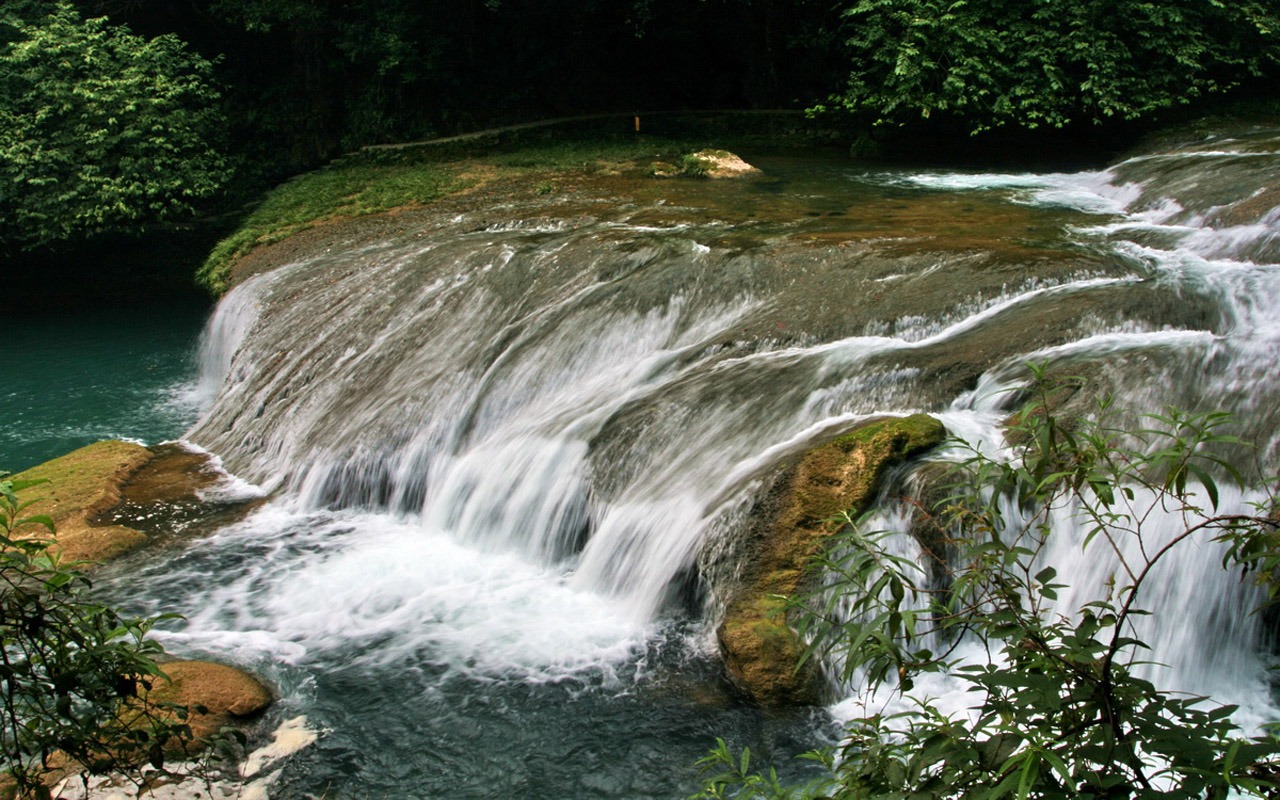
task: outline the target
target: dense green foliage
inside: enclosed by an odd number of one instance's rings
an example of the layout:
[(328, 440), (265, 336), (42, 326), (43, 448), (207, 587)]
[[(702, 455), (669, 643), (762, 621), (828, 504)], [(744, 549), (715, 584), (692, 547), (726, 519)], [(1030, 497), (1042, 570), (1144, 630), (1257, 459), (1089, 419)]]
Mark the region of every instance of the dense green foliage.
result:
[(190, 0), (8, 0), (0, 10), (0, 232), (10, 253), (111, 231), (128, 231), (199, 208), (211, 212), (247, 205), (280, 180), (372, 143), (419, 140), (526, 121), (594, 113), (721, 108), (816, 108), (860, 136), (868, 123), (912, 123), (927, 129), (1052, 128), (1114, 120), (1147, 120), (1171, 108), (1235, 90), (1271, 98), (1280, 60), (1280, 14), (1269, 0), (1122, 0), (702, 0)]
[(512, 0), (196, 0), (181, 4), (151, 0), (77, 0), (87, 14), (106, 14), (143, 32), (175, 32), (207, 57), (222, 56), (219, 70), (228, 88), (236, 138), (262, 172), (294, 172), (365, 144), (429, 138), (516, 122), (596, 112), (692, 108), (801, 107), (828, 89), (830, 46), (835, 18), (826, 0)]
[(22, 515), (32, 501), (22, 501), (17, 494), (33, 482), (8, 480), (0, 473), (0, 753), (4, 768), (22, 789), (47, 794), (41, 779), (52, 769), (95, 774), (118, 773), (137, 777), (143, 768), (163, 769), (166, 749), (179, 749), (192, 739), (184, 709), (162, 709), (144, 698), (154, 681), (164, 680), (154, 659), (164, 651), (145, 635), (157, 619), (130, 618), (88, 598), (89, 579), (73, 565), (62, 564), (50, 548), (50, 541), (32, 535), (54, 531), (49, 517)]
[[(1226, 569), (1253, 568), (1253, 575), (1273, 576), (1279, 550), (1275, 497), (1250, 511), (1220, 511), (1216, 474), (1238, 484), (1240, 476), (1211, 452), (1238, 444), (1221, 432), (1224, 416), (1171, 413), (1150, 419), (1150, 428), (1131, 435), (1110, 425), (1105, 404), (1096, 419), (1064, 427), (1040, 403), (1024, 415), (1015, 440), (1024, 442), (1016, 458), (1006, 461), (977, 451), (956, 468), (955, 491), (932, 510), (931, 557), (920, 563), (892, 545), (892, 534), (868, 532), (853, 523), (823, 563), (834, 583), (799, 609), (812, 644), (810, 654), (833, 656), (845, 679), (859, 685), (867, 715), (850, 723), (840, 750), (811, 755), (826, 766), (827, 776), (806, 789), (788, 790), (775, 776), (752, 772), (748, 754), (735, 758), (723, 743), (708, 758), (703, 798), (1044, 798), (1273, 796), (1280, 786), (1280, 738), (1247, 736), (1231, 723), (1232, 708), (1156, 686), (1141, 675), (1147, 648), (1140, 639), (1138, 618), (1168, 612), (1149, 605), (1159, 565), (1178, 550), (1212, 539), (1227, 543)], [(1109, 591), (1075, 608), (1059, 608), (1069, 580), (1041, 558), (1051, 540), (1051, 518), (1071, 514), (1087, 533), (1083, 545), (1089, 558), (1115, 561)], [(879, 713), (886, 695), (909, 691), (922, 676), (945, 676), (968, 689), (969, 711), (949, 716), (924, 701), (896, 713)], [(1173, 534), (1155, 532), (1154, 517), (1171, 515), (1180, 521)], [(961, 644), (990, 655), (990, 663), (960, 657)]]
[(421, 139), (520, 121), (603, 111), (709, 108), (804, 108), (838, 90), (828, 108), (854, 111), (859, 120), (919, 120), (923, 115), (960, 116), (972, 129), (1008, 124), (1030, 127), (1100, 119), (1140, 117), (1274, 72), (1279, 47), (1276, 10), (1265, 1), (1176, 0), (1166, 3), (1090, 0), (711, 0), (695, 3), (667, 0), (202, 0), (179, 4), (149, 0), (75, 0), (85, 15), (102, 15), (150, 35), (172, 32), (213, 60), (227, 89), (235, 148), (248, 156), (250, 180), (296, 171), (368, 143)]
[(193, 203), (218, 191), (228, 176), (226, 161), (214, 143), (220, 124), (209, 64), (171, 35), (147, 39), (99, 19), (84, 20), (69, 2), (18, 5), (0, 13), (0, 241), (22, 248), (46, 245), (190, 213)]
[(1100, 122), (1110, 118), (1135, 119), (1261, 78), (1280, 63), (1280, 10), (1265, 0), (1119, 0), (856, 0), (845, 11), (848, 50), (854, 65), (844, 90), (832, 98), (831, 106), (880, 122), (901, 122), (941, 115), (956, 117), (975, 132), (1000, 125), (1061, 127), (1073, 122)]

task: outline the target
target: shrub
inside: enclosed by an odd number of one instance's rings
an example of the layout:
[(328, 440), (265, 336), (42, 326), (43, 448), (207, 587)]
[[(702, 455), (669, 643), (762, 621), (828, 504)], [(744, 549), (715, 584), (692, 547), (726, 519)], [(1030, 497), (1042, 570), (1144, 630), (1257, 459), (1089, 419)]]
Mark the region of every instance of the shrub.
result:
[(164, 650), (145, 635), (161, 617), (131, 618), (86, 596), (91, 582), (75, 564), (62, 564), (47, 539), (31, 535), (54, 532), (50, 517), (21, 515), (31, 501), (22, 501), (17, 494), (34, 483), (8, 479), (0, 472), (0, 678), (0, 747), (6, 768), (22, 793), (49, 796), (44, 781), (51, 772), (69, 771), (84, 774), (122, 773), (139, 781), (142, 769), (164, 770), (166, 750), (183, 749), (192, 739), (185, 709), (158, 706), (144, 698), (155, 681), (164, 679), (155, 660)]
[(1145, 117), (1275, 75), (1280, 27), (1274, 4), (1253, 0), (1226, 2), (1195, 0), (1076, 0), (1072, 2), (1009, 0), (848, 0), (843, 6), (845, 45), (852, 67), (845, 89), (816, 110), (844, 110), (878, 123), (900, 123), (934, 116), (958, 118), (975, 132), (1006, 125), (1030, 129)]
[[(1245, 569), (1276, 595), (1272, 577), (1280, 564), (1275, 500), (1272, 496), (1245, 510), (1220, 510), (1218, 481), (1245, 482), (1217, 452), (1240, 444), (1222, 431), (1227, 415), (1166, 412), (1141, 431), (1127, 432), (1110, 423), (1111, 407), (1101, 402), (1095, 417), (1065, 425), (1049, 411), (1050, 389), (1040, 381), (1031, 407), (1021, 414), (1009, 440), (1021, 443), (1008, 461), (971, 448), (953, 471), (953, 490), (927, 513), (934, 553), (919, 561), (891, 545), (892, 533), (868, 531), (854, 521), (822, 561), (832, 580), (827, 590), (799, 604), (810, 657), (830, 656), (863, 697), (908, 691), (922, 675), (941, 675), (968, 687), (968, 712), (950, 716), (924, 702), (892, 715), (869, 713), (849, 724), (839, 750), (807, 754), (825, 765), (825, 776), (805, 789), (791, 790), (749, 768), (749, 752), (735, 758), (723, 743), (702, 762), (708, 773), (699, 797), (972, 798), (1182, 797), (1275, 796), (1280, 741), (1242, 733), (1230, 719), (1234, 708), (1159, 688), (1143, 676), (1145, 646), (1135, 622), (1163, 610), (1142, 606), (1157, 567), (1175, 551), (1201, 539), (1223, 542), (1224, 569)], [(1041, 558), (1053, 536), (1052, 519), (1074, 518), (1089, 558), (1114, 562), (1108, 591), (1065, 611), (1059, 605), (1069, 581)], [(957, 646), (968, 643), (991, 657), (979, 663), (958, 657)], [(1154, 531), (1155, 516), (1179, 520), (1173, 533)]]
[(36, 249), (109, 231), (136, 232), (149, 223), (190, 215), (197, 201), (216, 195), (231, 174), (217, 141), (224, 126), (210, 65), (170, 34), (147, 40), (103, 19), (82, 19), (74, 6), (64, 0), (0, 7), (0, 244), (7, 240), (18, 249)]

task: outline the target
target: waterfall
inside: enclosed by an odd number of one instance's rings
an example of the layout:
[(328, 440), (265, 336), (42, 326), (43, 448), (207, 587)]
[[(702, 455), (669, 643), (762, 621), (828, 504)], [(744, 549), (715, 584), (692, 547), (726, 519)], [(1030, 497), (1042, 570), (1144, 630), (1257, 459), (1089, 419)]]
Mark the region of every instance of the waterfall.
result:
[[(1274, 471), (1280, 446), (1277, 389), (1280, 199), (1271, 191), (1280, 139), (1270, 132), (1140, 156), (1099, 172), (1044, 175), (855, 170), (830, 163), (761, 160), (769, 179), (723, 184), (603, 179), (556, 200), (514, 197), (499, 207), (466, 203), (423, 212), (403, 229), (278, 268), (232, 289), (209, 323), (201, 386), (219, 386), (208, 411), (187, 436), (275, 498), (262, 510), (156, 570), (181, 584), (214, 572), (222, 578), (184, 599), (187, 622), (169, 635), (172, 642), (274, 664), (304, 686), (317, 669), (408, 669), (435, 693), (461, 679), (487, 684), (629, 686), (675, 635), (693, 653), (704, 653), (732, 565), (723, 559), (766, 477), (776, 465), (861, 419), (923, 411), (937, 414), (956, 436), (997, 443), (1010, 389), (1024, 380), (1027, 359), (1083, 371), (1137, 414), (1166, 404), (1238, 411), (1244, 435), (1260, 444), (1251, 476)], [(1258, 720), (1274, 710), (1261, 677), (1257, 622), (1244, 621), (1235, 589), (1180, 563), (1162, 583), (1167, 599), (1205, 612), (1152, 634), (1174, 684), (1246, 700)], [(1065, 519), (1055, 557), (1060, 574), (1093, 584)]]

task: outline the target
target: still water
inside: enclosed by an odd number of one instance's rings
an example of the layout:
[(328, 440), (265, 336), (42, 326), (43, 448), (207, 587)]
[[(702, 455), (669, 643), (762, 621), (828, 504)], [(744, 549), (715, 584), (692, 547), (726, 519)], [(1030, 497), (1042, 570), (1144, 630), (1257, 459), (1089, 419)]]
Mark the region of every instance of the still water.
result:
[(179, 437), (198, 415), (195, 389), (195, 346), (209, 309), (206, 303), (181, 301), (166, 303), (163, 308), (34, 311), (4, 317), (5, 343), (0, 353), (0, 469), (16, 472), (90, 443), (111, 438), (130, 438), (151, 444)]

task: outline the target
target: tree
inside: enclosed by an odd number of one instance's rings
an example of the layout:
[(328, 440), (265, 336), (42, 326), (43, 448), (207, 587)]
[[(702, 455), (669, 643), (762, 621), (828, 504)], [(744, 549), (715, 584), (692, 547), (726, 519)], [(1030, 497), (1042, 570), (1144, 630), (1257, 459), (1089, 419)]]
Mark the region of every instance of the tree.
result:
[[(1005, 461), (977, 451), (956, 468), (953, 491), (926, 516), (930, 556), (922, 564), (890, 546), (891, 534), (870, 532), (852, 523), (822, 562), (833, 582), (814, 597), (792, 604), (802, 615), (812, 657), (834, 656), (845, 680), (859, 683), (864, 698), (908, 691), (922, 675), (946, 676), (968, 688), (969, 712), (949, 716), (924, 702), (892, 714), (871, 713), (850, 723), (840, 751), (811, 754), (827, 767), (827, 776), (803, 791), (786, 789), (775, 776), (751, 772), (748, 753), (736, 759), (723, 743), (703, 763), (710, 771), (702, 798), (1043, 798), (1276, 796), (1280, 739), (1242, 734), (1230, 720), (1233, 709), (1158, 687), (1144, 676), (1140, 618), (1162, 612), (1142, 605), (1162, 562), (1197, 539), (1225, 543), (1224, 569), (1247, 569), (1275, 594), (1280, 537), (1274, 495), (1251, 509), (1219, 510), (1219, 478), (1242, 485), (1241, 475), (1215, 453), (1238, 442), (1220, 431), (1226, 415), (1171, 412), (1152, 417), (1144, 430), (1129, 433), (1109, 424), (1110, 405), (1101, 403), (1096, 418), (1066, 425), (1047, 410), (1050, 393), (1043, 387), (1010, 438), (1021, 443), (1016, 457)], [(1070, 581), (1042, 557), (1052, 540), (1054, 518), (1079, 522), (1086, 556), (1114, 563), (1109, 588), (1074, 607), (1061, 607)], [(966, 643), (990, 655), (990, 662), (960, 658), (957, 648)], [(1153, 530), (1156, 515), (1180, 521), (1171, 532)]]
[(32, 537), (32, 533), (53, 533), (53, 521), (44, 516), (22, 516), (30, 501), (20, 501), (18, 493), (34, 483), (8, 479), (0, 472), (0, 754), (19, 791), (48, 797), (43, 780), (53, 769), (92, 774), (121, 773), (139, 779), (142, 768), (163, 769), (166, 749), (182, 749), (193, 739), (184, 708), (161, 707), (146, 697), (154, 682), (165, 680), (155, 660), (164, 650), (145, 635), (159, 618), (131, 618), (88, 598), (89, 580), (78, 567), (61, 563), (46, 539)]
[(0, 240), (20, 249), (32, 249), (110, 231), (135, 231), (145, 224), (191, 213), (194, 203), (217, 192), (229, 177), (228, 163), (215, 142), (223, 125), (209, 62), (190, 52), (174, 35), (145, 39), (101, 19), (83, 20), (68, 0), (37, 2), (26, 0), (0, 11)]
[(1005, 125), (1032, 128), (1119, 119), (1131, 120), (1238, 86), (1243, 81), (1260, 78), (1280, 62), (1280, 17), (1273, 4), (1262, 0), (963, 0), (855, 0), (845, 9), (848, 54), (854, 66), (844, 89), (818, 110), (843, 110), (880, 124), (895, 124), (937, 115), (957, 118), (975, 132)]

